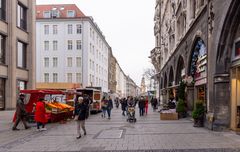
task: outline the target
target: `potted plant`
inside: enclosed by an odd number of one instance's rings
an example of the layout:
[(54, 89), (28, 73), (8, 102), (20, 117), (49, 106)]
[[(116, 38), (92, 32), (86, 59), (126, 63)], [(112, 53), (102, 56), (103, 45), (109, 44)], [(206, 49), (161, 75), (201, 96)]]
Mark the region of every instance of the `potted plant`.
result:
[(183, 99), (179, 99), (178, 104), (177, 102), (176, 112), (178, 113), (178, 117), (181, 118), (185, 118), (187, 115), (186, 108), (185, 104), (186, 105)]
[(178, 100), (176, 108), (176, 112), (178, 112), (178, 116), (179, 118), (183, 118), (187, 117), (187, 110), (186, 106), (187, 108), (185, 101), (185, 91), (186, 85), (184, 81), (181, 81), (178, 88)]
[(203, 127), (204, 119), (204, 106), (202, 101), (198, 101), (197, 103), (196, 101), (196, 104), (195, 108), (192, 113), (192, 117), (194, 120), (194, 127)]

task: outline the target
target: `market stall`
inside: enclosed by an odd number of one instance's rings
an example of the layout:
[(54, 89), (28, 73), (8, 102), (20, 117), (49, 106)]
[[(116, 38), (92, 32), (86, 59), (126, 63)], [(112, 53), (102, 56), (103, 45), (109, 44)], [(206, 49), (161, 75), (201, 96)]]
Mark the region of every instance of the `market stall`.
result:
[[(28, 115), (28, 120), (29, 122), (33, 122), (34, 120), (34, 107), (36, 103), (40, 98), (44, 98), (45, 105), (46, 111), (46, 117), (49, 123), (50, 122), (56, 122), (70, 118), (74, 117), (73, 116), (74, 107), (71, 106), (64, 103), (63, 102), (63, 96), (65, 95), (64, 92), (57, 90), (21, 90), (20, 93), (22, 93), (26, 95), (25, 108)], [(15, 121), (16, 117), (14, 113), (14, 116), (13, 121)]]

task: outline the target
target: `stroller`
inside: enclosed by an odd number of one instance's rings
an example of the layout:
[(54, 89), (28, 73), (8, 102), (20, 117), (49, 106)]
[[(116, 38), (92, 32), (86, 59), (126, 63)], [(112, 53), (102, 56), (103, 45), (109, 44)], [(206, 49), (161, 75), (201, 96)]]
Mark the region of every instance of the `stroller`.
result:
[(134, 124), (137, 120), (135, 117), (135, 106), (133, 105), (128, 105), (127, 112), (127, 117), (128, 115), (127, 120), (129, 122), (134, 122)]

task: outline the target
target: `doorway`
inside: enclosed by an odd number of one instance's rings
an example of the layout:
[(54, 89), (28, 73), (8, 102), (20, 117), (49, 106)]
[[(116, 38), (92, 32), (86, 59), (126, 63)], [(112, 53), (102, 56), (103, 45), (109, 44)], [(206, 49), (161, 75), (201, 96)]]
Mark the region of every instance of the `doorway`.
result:
[(238, 67), (233, 67), (231, 70), (231, 129), (233, 130), (240, 131), (240, 66), (236, 66)]

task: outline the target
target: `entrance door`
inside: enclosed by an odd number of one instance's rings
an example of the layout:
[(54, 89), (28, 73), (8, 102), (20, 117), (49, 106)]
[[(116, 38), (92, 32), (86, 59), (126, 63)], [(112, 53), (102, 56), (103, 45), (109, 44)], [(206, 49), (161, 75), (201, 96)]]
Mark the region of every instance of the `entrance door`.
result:
[(1, 78), (0, 79), (0, 110), (3, 110), (5, 107), (5, 79)]
[(231, 129), (235, 130), (240, 131), (240, 66), (239, 66), (231, 69)]

